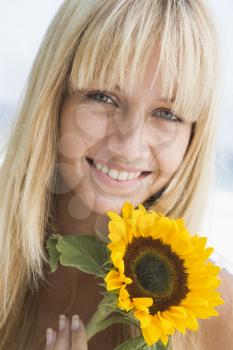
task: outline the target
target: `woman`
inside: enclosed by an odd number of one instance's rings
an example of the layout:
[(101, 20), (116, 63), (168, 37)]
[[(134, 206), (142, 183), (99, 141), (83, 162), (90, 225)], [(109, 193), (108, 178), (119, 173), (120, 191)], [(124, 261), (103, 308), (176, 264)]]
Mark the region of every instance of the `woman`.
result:
[[(147, 207), (175, 217), (184, 217), (191, 232), (197, 232), (204, 212), (210, 175), (213, 171), (215, 124), (217, 58), (214, 27), (203, 0), (132, 1), (118, 0), (67, 0), (59, 9), (46, 34), (30, 74), (23, 102), (6, 149), (6, 155), (0, 171), (0, 188), (1, 242), (0, 247), (1, 275), (0, 292), (1, 308), (0, 329), (1, 349), (54, 349), (87, 349), (85, 327), (101, 298), (98, 281), (76, 269), (60, 267), (54, 274), (49, 274), (46, 240), (51, 233), (96, 235), (105, 241), (107, 237), (107, 210), (119, 211), (125, 200), (130, 200), (135, 207), (141, 202)], [(218, 349), (221, 340), (221, 349), (229, 349), (232, 344), (229, 336), (232, 318), (232, 276), (222, 270), (222, 296), (226, 301), (219, 309), (220, 317), (204, 321), (198, 332), (172, 338), (173, 349)], [(115, 325), (94, 337), (88, 344), (89, 349), (112, 349), (123, 340), (133, 336), (134, 328), (129, 335), (124, 328)], [(70, 331), (71, 316), (79, 314), (79, 327)], [(62, 315), (61, 320), (61, 332), (58, 328), (58, 315)], [(46, 328), (48, 332), (46, 345)]]

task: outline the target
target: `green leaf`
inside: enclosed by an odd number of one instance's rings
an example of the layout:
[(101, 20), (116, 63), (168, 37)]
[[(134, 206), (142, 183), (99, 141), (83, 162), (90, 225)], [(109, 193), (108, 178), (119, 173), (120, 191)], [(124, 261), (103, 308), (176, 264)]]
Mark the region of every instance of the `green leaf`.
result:
[(78, 236), (70, 235), (72, 236), (59, 236), (58, 242), (56, 246), (58, 251), (60, 252), (60, 263), (65, 266), (69, 266), (76, 267), (82, 271), (88, 273), (93, 274), (100, 277), (104, 277), (106, 273), (102, 267), (106, 260), (108, 256), (107, 251), (105, 244), (101, 242), (96, 240), (93, 236), (86, 236), (82, 235)]
[(59, 235), (51, 235), (47, 241), (47, 242), (46, 246), (49, 252), (49, 261), (51, 269), (51, 272), (55, 272), (58, 266), (58, 262), (60, 257), (60, 253), (57, 249), (56, 245), (58, 241), (59, 237)]
[(156, 350), (167, 350), (168, 348), (168, 347), (164, 345), (161, 341), (158, 341), (158, 343), (156, 343)]
[(113, 324), (119, 323), (122, 324), (122, 323), (130, 325), (132, 324), (132, 322), (124, 317), (120, 316), (113, 316), (115, 317), (110, 317), (102, 321), (97, 323), (91, 327), (87, 327), (87, 331), (88, 339), (89, 341), (95, 334), (104, 330)]
[(139, 336), (132, 339), (127, 340), (121, 344), (117, 346), (114, 350), (139, 350), (144, 349), (145, 345), (145, 341), (143, 337), (144, 336)]

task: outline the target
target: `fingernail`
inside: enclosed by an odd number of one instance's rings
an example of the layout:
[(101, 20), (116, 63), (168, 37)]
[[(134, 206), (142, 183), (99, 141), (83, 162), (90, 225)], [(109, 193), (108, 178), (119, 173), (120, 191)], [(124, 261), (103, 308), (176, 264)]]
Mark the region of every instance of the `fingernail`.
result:
[(79, 316), (77, 315), (73, 315), (72, 320), (71, 328), (72, 330), (76, 330), (79, 329), (80, 322), (79, 321)]
[(48, 328), (46, 334), (46, 345), (48, 346), (52, 344), (53, 340), (53, 330), (50, 328)]
[(66, 319), (65, 315), (59, 315), (59, 330), (61, 331), (65, 329), (66, 323)]

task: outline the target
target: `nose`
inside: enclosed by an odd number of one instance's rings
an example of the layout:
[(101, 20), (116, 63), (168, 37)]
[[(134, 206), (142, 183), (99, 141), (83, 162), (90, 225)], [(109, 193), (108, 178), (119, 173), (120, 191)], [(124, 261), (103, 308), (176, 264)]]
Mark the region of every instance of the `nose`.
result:
[(145, 128), (145, 120), (143, 115), (139, 112), (137, 113), (125, 114), (120, 118), (115, 119), (111, 135), (108, 139), (107, 144), (108, 150), (118, 158), (132, 163), (142, 158), (144, 159), (148, 157), (149, 147), (146, 139)]

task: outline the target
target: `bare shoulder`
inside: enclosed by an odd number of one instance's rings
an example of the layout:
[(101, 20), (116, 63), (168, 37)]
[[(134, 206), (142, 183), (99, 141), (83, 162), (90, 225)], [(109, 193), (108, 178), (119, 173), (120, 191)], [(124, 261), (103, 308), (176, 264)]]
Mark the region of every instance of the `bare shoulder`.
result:
[(216, 350), (221, 348), (221, 350), (226, 350), (233, 349), (233, 275), (223, 268), (220, 272), (219, 276), (221, 280), (221, 283), (218, 289), (220, 292), (222, 297), (224, 301), (224, 304), (220, 305), (216, 308), (219, 313), (219, 316), (210, 318), (209, 320), (206, 320), (206, 324), (205, 328), (209, 327), (209, 334), (208, 341), (213, 343), (213, 339), (215, 339), (211, 349)]
[[(222, 269), (219, 274), (219, 276), (221, 280), (221, 284), (218, 289), (222, 294), (225, 294), (225, 297), (228, 299), (233, 300), (233, 274), (232, 274), (225, 269)], [(225, 304), (224, 302), (223, 306)]]
[(219, 316), (215, 316), (208, 319), (203, 320), (199, 320), (199, 329), (196, 333), (188, 330), (185, 335), (175, 337), (173, 344), (173, 350), (220, 350), (228, 350), (233, 349), (233, 275), (225, 269), (222, 269), (219, 274), (220, 280), (221, 278), (221, 283), (218, 289), (225, 303), (215, 308), (219, 312)]

